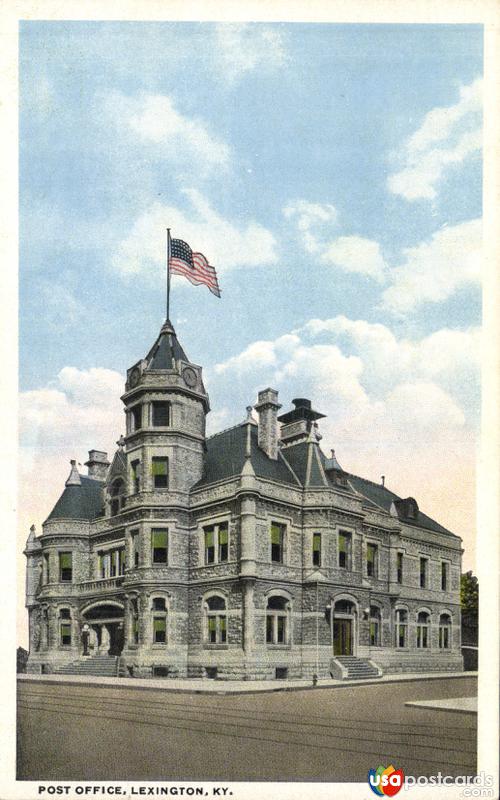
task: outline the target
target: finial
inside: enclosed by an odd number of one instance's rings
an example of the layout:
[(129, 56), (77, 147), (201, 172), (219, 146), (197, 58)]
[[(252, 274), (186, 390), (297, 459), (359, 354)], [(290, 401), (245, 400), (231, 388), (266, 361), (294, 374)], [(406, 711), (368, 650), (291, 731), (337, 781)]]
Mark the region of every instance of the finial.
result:
[(124, 447), (126, 442), (125, 441), (125, 440), (122, 434), (119, 439), (119, 440), (116, 441), (116, 443), (121, 451)]
[(382, 475), (381, 478), (381, 484), (384, 488), (385, 484), (385, 475)]
[(247, 417), (247, 421), (249, 422), (253, 422), (252, 412), (253, 408), (250, 404), (246, 407)]
[(35, 524), (32, 524), (30, 527), (30, 532), (34, 535), (36, 531), (36, 527)]
[(71, 471), (69, 476), (65, 484), (66, 486), (75, 485), (81, 485), (80, 475), (76, 463), (76, 459), (72, 459), (70, 462), (71, 466)]

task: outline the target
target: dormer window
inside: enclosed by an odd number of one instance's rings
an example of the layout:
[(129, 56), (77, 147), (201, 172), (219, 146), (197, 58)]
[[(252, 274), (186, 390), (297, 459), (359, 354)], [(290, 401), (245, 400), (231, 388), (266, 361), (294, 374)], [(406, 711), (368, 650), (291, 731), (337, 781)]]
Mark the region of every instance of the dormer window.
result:
[(165, 401), (154, 401), (152, 404), (152, 425), (155, 427), (166, 427), (170, 425), (170, 403)]
[(111, 516), (117, 515), (120, 511), (124, 504), (124, 491), (125, 487), (122, 479), (118, 477), (111, 485), (110, 491), (111, 499), (110, 510)]

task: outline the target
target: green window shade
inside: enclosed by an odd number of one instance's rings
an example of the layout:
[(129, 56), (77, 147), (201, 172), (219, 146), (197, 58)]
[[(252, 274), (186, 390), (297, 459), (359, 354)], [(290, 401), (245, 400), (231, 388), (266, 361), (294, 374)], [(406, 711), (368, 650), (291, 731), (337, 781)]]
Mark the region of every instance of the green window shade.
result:
[(154, 548), (167, 548), (168, 531), (152, 531), (152, 544)]
[(208, 619), (208, 628), (209, 632), (215, 632), (216, 628), (216, 618), (212, 616), (211, 615)]
[(313, 539), (313, 550), (316, 551), (320, 551), (321, 547), (321, 535), (319, 534), (314, 534)]
[(60, 553), (59, 556), (60, 563), (60, 567), (63, 569), (71, 569), (72, 565), (72, 554), (70, 553)]
[(220, 628), (221, 632), (225, 632), (226, 630), (226, 617), (224, 616), (222, 616), (219, 618), (220, 622)]
[(219, 531), (219, 545), (224, 545), (228, 543), (228, 530), (227, 525), (223, 526), (220, 526)]
[(157, 476), (162, 476), (167, 477), (168, 459), (166, 458), (153, 458), (152, 463), (152, 475), (156, 477)]
[(214, 545), (214, 533), (213, 529), (205, 529), (205, 546), (208, 547), (213, 547)]
[(368, 562), (373, 563), (374, 563), (375, 559), (375, 548), (373, 545), (369, 545), (367, 549), (367, 558)]
[(158, 632), (166, 632), (166, 618), (164, 617), (158, 617), (153, 620), (155, 633)]
[(281, 544), (281, 540), (282, 530), (281, 526), (272, 523), (271, 528), (271, 543), (277, 545)]
[(343, 534), (339, 534), (339, 551), (344, 552), (346, 551), (346, 536)]

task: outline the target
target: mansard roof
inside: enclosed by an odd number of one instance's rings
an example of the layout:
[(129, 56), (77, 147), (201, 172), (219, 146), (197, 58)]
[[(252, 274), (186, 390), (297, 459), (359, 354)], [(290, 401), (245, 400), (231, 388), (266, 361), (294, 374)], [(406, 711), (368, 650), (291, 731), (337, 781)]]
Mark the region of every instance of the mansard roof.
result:
[[(401, 501), (400, 497), (382, 485), (349, 473), (346, 473), (347, 480), (354, 490), (372, 505), (382, 509), (387, 512), (390, 512), (392, 504)], [(442, 526), (434, 520), (418, 510), (415, 519), (411, 520), (403, 520), (408, 524), (444, 534), (453, 535), (450, 531)]]
[(86, 476), (80, 475), (80, 485), (72, 484), (66, 485), (64, 491), (47, 518), (46, 522), (57, 519), (84, 520), (91, 520), (96, 518), (100, 514), (102, 507), (102, 494), (103, 482), (90, 478)]
[(185, 362), (190, 362), (178, 340), (174, 329), (169, 320), (167, 320), (162, 327), (159, 335), (153, 346), (146, 357), (147, 365), (147, 369), (160, 370), (169, 370), (175, 368), (175, 362), (181, 360)]
[[(207, 451), (205, 455), (203, 478), (196, 484), (196, 488), (232, 477), (240, 475), (245, 461), (247, 434), (247, 424), (241, 424), (214, 435), (206, 440)], [(251, 462), (257, 477), (266, 478), (298, 487), (298, 482), (280, 453), (277, 460), (270, 459), (258, 445), (257, 427), (251, 424)]]
[[(306, 441), (281, 449), (277, 460), (270, 459), (258, 445), (257, 426), (252, 426), (251, 435), (251, 462), (257, 477), (266, 478), (297, 487), (306, 485), (312, 488), (317, 488), (325, 486), (319, 462), (328, 469), (331, 461), (326, 458), (319, 447), (313, 446), (319, 458), (312, 458), (310, 473), (307, 481), (308, 448), (312, 445)], [(206, 485), (240, 475), (245, 461), (247, 426), (241, 424), (214, 435), (206, 440), (207, 447), (203, 477), (194, 488), (199, 488)], [(330, 479), (330, 475), (326, 472), (327, 482), (337, 491), (354, 493), (361, 496), (364, 504), (390, 513), (392, 504), (401, 499), (398, 495), (381, 485), (347, 472), (342, 471), (348, 481), (346, 486), (339, 486)], [(404, 522), (428, 530), (449, 535), (455, 535), (418, 509), (415, 519)]]

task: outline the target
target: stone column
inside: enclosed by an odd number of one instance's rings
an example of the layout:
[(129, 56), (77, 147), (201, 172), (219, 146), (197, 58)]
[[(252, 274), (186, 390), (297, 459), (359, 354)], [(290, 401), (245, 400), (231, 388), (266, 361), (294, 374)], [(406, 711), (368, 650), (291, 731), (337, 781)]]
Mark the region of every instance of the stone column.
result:
[(107, 654), (110, 646), (110, 634), (108, 628), (106, 624), (102, 624), (101, 629), (101, 643), (100, 650), (102, 654)]
[(243, 606), (243, 647), (246, 657), (250, 655), (254, 646), (254, 587), (255, 581), (248, 578), (244, 580), (242, 604)]
[(240, 573), (242, 577), (250, 576), (254, 576), (256, 571), (256, 505), (254, 497), (250, 495), (244, 495), (241, 500), (241, 521), (240, 525), (241, 529), (241, 560)]

